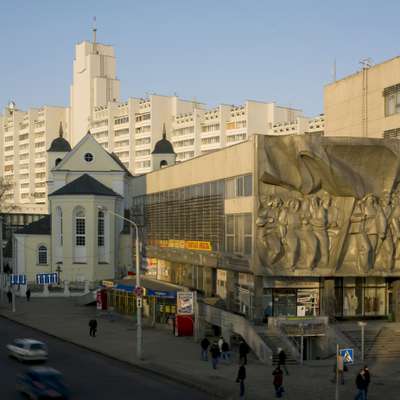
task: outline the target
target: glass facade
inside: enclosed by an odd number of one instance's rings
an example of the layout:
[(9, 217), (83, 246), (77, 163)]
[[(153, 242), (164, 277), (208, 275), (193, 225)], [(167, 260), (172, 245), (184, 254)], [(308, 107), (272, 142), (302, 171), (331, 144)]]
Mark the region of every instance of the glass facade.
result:
[(387, 284), (384, 278), (376, 278), (372, 277), (364, 278), (359, 278), (350, 277), (346, 278), (337, 278), (335, 287), (336, 295), (336, 315), (340, 317), (355, 317), (364, 316), (377, 317), (387, 315)]
[[(212, 251), (226, 251), (224, 203), (225, 198), (248, 196), (252, 195), (252, 175), (244, 175), (236, 177), (199, 184), (133, 198), (133, 219), (143, 227), (144, 243), (149, 244), (156, 244), (160, 241), (174, 240), (183, 241), (194, 241), (209, 243)], [(229, 224), (233, 224), (232, 235), (232, 246), (229, 239), (229, 249), (232, 253), (251, 254), (251, 214), (242, 214), (229, 220)]]

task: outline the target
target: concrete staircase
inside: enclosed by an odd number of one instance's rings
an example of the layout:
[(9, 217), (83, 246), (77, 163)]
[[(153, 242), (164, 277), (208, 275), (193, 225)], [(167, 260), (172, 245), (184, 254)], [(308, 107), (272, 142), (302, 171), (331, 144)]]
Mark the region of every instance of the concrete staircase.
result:
[[(364, 342), (365, 359), (391, 359), (400, 358), (400, 324), (388, 324), (382, 323), (382, 324), (370, 327), (367, 326), (365, 330)], [(354, 326), (344, 327), (342, 325), (341, 329), (342, 333), (351, 341), (358, 352), (359, 355), (361, 351), (361, 329)]]
[(258, 335), (266, 344), (270, 348), (272, 352), (272, 365), (278, 365), (278, 349), (282, 348), (286, 354), (286, 365), (293, 365), (298, 364), (299, 356), (298, 352), (294, 353), (295, 349), (287, 343), (288, 338), (282, 337), (282, 333), (275, 329), (268, 328), (266, 331), (264, 327), (264, 331), (258, 330)]
[(368, 359), (400, 359), (400, 328), (383, 327), (370, 347), (368, 352), (366, 353)]

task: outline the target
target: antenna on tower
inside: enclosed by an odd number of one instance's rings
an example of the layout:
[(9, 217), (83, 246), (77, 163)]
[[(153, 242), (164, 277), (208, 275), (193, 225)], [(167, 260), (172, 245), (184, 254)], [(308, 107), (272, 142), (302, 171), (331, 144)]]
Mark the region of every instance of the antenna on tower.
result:
[(366, 58), (362, 59), (358, 62), (362, 65), (363, 69), (367, 69), (371, 67), (373, 64), (373, 62), (371, 58)]
[(336, 82), (337, 79), (336, 74), (336, 59), (334, 59), (332, 72), (332, 76), (333, 82)]
[(97, 32), (96, 21), (96, 16), (94, 16), (93, 19), (93, 26), (92, 30), (93, 34), (93, 43), (95, 46), (96, 42), (96, 38), (97, 40), (96, 36)]

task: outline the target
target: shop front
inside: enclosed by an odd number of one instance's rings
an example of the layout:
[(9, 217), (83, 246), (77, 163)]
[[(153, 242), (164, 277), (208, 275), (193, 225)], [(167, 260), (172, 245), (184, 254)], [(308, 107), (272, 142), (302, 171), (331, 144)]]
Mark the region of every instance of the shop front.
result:
[(377, 277), (357, 278), (359, 277), (344, 277), (342, 278), (336, 278), (335, 283), (336, 313), (336, 317), (343, 318), (361, 317), (370, 318), (380, 318), (388, 316), (389, 310), (389, 298), (388, 291), (389, 287), (388, 282), (385, 278)]
[(293, 279), (281, 280), (264, 279), (263, 299), (264, 317), (295, 317), (320, 316), (320, 283), (319, 279), (311, 280), (297, 280)]

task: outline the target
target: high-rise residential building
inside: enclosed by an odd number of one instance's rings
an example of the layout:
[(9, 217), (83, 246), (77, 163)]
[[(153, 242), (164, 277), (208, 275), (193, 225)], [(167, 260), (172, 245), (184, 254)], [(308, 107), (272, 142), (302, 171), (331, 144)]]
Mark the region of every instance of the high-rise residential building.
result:
[(309, 118), (304, 116), (300, 116), (296, 117), (294, 121), (290, 121), (278, 122), (273, 125), (273, 135), (303, 134), (308, 133), (319, 134), (323, 135), (325, 126), (325, 119), (323, 114), (320, 115), (313, 118)]
[[(178, 163), (199, 155), (244, 141), (254, 134), (279, 134), (274, 127), (278, 124), (295, 124), (303, 117), (300, 110), (279, 106), (272, 102), (247, 101), (239, 106), (221, 104), (211, 109), (196, 101), (180, 99), (176, 96), (150, 95), (145, 98), (130, 98), (126, 101), (119, 100), (120, 85), (116, 75), (116, 60), (113, 47), (96, 42), (96, 32), (94, 28), (92, 41), (84, 41), (76, 45), (72, 81), (70, 89), (70, 108), (52, 107), (33, 108), (26, 111), (18, 110), (13, 103), (5, 109), (4, 115), (0, 116), (0, 174), (13, 185), (5, 195), (6, 201), (17, 206), (19, 212), (32, 213), (47, 213), (47, 180), (50, 169), (46, 151), (52, 141), (59, 133), (59, 124), (62, 123), (65, 138), (74, 146), (89, 130), (100, 144), (110, 152), (115, 153), (132, 174), (143, 174), (153, 170), (151, 154), (157, 141), (161, 139), (164, 125), (168, 137), (173, 143)], [(304, 133), (301, 128), (298, 133)]]
[(202, 154), (218, 149), (236, 144), (245, 140), (255, 134), (273, 134), (273, 127), (276, 122), (288, 122), (293, 123), (301, 114), (300, 110), (278, 106), (274, 102), (268, 103), (248, 100), (244, 104), (239, 106), (227, 105), (220, 105), (212, 109), (196, 108), (193, 112), (187, 113), (179, 114), (174, 117), (171, 135), (171, 141), (177, 154), (177, 161), (181, 162)]
[(373, 66), (370, 60), (362, 60), (362, 69), (358, 72), (326, 85), (324, 91), (325, 136), (353, 136), (377, 138), (385, 137), (392, 138), (400, 138), (400, 56)]
[(27, 111), (17, 110), (15, 103), (11, 102), (5, 109), (2, 119), (2, 133), (0, 145), (1, 151), (1, 174), (9, 189), (4, 194), (2, 200), (6, 206), (13, 205), (16, 212), (39, 214), (47, 212), (47, 156), (46, 152), (52, 140), (60, 134), (60, 124), (66, 125), (68, 118), (67, 108), (46, 106), (39, 109), (32, 108)]

